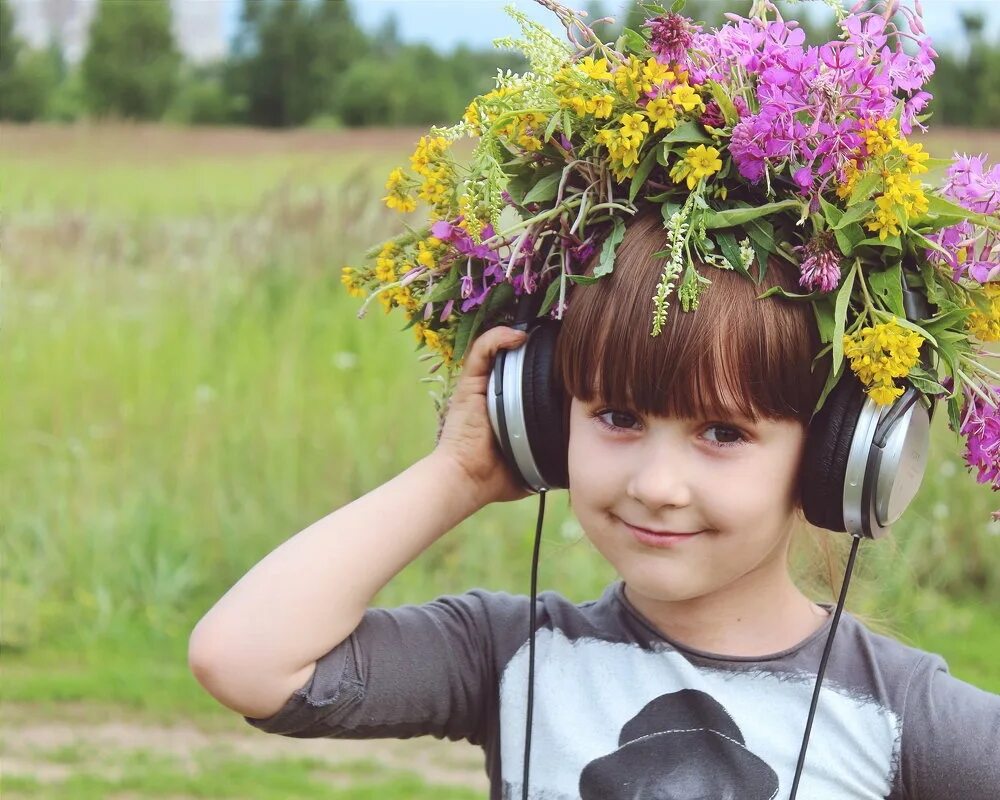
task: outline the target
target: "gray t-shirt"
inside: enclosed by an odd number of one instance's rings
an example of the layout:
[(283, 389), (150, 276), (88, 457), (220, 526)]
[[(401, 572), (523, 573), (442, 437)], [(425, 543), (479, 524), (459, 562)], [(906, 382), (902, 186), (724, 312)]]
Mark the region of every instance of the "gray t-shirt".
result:
[[(598, 600), (575, 604), (551, 590), (538, 595), (530, 786), (533, 799), (767, 800), (789, 795), (818, 667), (832, 620), (795, 647), (766, 657), (731, 657), (699, 651), (665, 638), (628, 601), (618, 580)], [(426, 734), (483, 746), (493, 800), (521, 798), (528, 668), (529, 597), (477, 590), (420, 605), (369, 609), (354, 634), (319, 660), (314, 676), (272, 718), (246, 721), (264, 731), (294, 737), (405, 738)], [(996, 800), (1000, 797), (1000, 698), (951, 676), (943, 659), (867, 630), (855, 617), (843, 612), (823, 684), (798, 793), (800, 800), (887, 798), (894, 800)]]

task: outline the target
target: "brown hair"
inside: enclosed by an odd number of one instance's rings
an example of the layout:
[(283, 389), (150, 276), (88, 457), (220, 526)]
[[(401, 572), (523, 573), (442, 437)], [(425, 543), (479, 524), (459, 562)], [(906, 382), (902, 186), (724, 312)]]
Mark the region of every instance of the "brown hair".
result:
[[(675, 289), (671, 292), (666, 320), (659, 336), (651, 337), (653, 299), (665, 261), (654, 254), (668, 247), (668, 236), (658, 207), (642, 209), (629, 223), (616, 253), (613, 272), (591, 285), (577, 285), (572, 289), (557, 341), (554, 365), (566, 390), (565, 419), (572, 396), (589, 403), (598, 397), (609, 404), (645, 415), (691, 418), (725, 417), (737, 411), (751, 421), (795, 419), (807, 426), (827, 375), (822, 359), (811, 372), (812, 359), (822, 347), (811, 303), (774, 296), (758, 300), (757, 296), (774, 285), (799, 294), (797, 267), (773, 256), (759, 286), (738, 272), (700, 264), (698, 273), (712, 281), (702, 292), (697, 310), (683, 312)], [(590, 275), (598, 261), (595, 257), (584, 273)]]

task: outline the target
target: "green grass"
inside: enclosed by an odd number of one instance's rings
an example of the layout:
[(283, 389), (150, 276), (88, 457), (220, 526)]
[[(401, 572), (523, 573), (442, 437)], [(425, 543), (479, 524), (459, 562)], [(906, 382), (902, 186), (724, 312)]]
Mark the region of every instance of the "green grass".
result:
[[(0, 157), (5, 205), (4, 347), (0, 349), (0, 501), (5, 513), (0, 565), (3, 592), (4, 699), (53, 708), (78, 701), (166, 720), (183, 718), (243, 724), (206, 695), (186, 669), (187, 636), (203, 613), (258, 560), (298, 530), (398, 473), (433, 448), (435, 430), (430, 388), (401, 316), (385, 316), (376, 304), (364, 320), (355, 319), (358, 303), (341, 291), (339, 268), (399, 228), (400, 219), (377, 204), (387, 168), (406, 159), (411, 141), (402, 141), (398, 152), (230, 156), (160, 159), (151, 151), (146, 163), (67, 150), (58, 160), (14, 151)], [(848, 607), (882, 619), (907, 642), (945, 655), (955, 675), (1000, 693), (1000, 535), (988, 518), (997, 496), (968, 477), (942, 417), (934, 424), (931, 465), (916, 501), (886, 540), (864, 543)], [(375, 599), (385, 605), (422, 601), (475, 586), (526, 593), (537, 499), (486, 508), (431, 547)], [(238, 792), (226, 795), (210, 774), (189, 780), (175, 765), (152, 758), (118, 787), (82, 773), (57, 789), (5, 777), (5, 797), (105, 797), (121, 792), (253, 797), (344, 797), (297, 762), (221, 766)], [(539, 583), (579, 601), (595, 597), (615, 575), (583, 538), (561, 492), (548, 499)], [(466, 797), (397, 777), (362, 780), (348, 796)], [(820, 600), (832, 596), (819, 582), (806, 580)]]
[(116, 777), (108, 777), (84, 763), (77, 764), (82, 768), (65, 780), (43, 781), (29, 777), (5, 775), (3, 783), (5, 800), (34, 800), (111, 800), (119, 796), (143, 797), (236, 798), (240, 800), (292, 800), (299, 797), (315, 800), (478, 800), (480, 794), (465, 788), (429, 784), (413, 773), (391, 769), (370, 760), (339, 764), (333, 772), (330, 763), (312, 758), (247, 759), (210, 748), (199, 753), (196, 768), (190, 772), (178, 758), (142, 749), (129, 751), (127, 759), (103, 759), (104, 770), (113, 769)]

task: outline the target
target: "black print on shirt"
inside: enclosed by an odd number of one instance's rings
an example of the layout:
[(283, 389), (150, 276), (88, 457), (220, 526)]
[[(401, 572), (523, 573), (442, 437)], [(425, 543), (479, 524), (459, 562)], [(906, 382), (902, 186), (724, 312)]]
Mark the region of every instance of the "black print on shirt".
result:
[(742, 732), (720, 703), (709, 695), (698, 690), (686, 689), (657, 697), (641, 709), (621, 730), (617, 750), (590, 762), (581, 773), (579, 787), (582, 800), (738, 800), (774, 800), (779, 786), (776, 773), (767, 763), (746, 748)]

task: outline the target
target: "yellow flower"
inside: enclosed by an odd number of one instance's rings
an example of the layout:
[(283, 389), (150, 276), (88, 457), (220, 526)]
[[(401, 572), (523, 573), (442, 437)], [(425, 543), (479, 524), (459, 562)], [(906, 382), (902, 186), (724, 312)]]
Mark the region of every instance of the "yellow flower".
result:
[(895, 399), (902, 395), (904, 391), (902, 387), (897, 387), (892, 384), (879, 384), (868, 389), (866, 393), (876, 404), (883, 405), (891, 405)]
[(659, 98), (650, 102), (646, 107), (645, 111), (648, 117), (655, 123), (653, 133), (657, 132), (663, 128), (673, 129), (676, 125), (677, 117), (676, 110), (673, 104), (667, 98)]
[(861, 174), (854, 161), (849, 161), (844, 170), (845, 179), (843, 183), (837, 186), (836, 191), (837, 196), (841, 199), (848, 199), (853, 192), (860, 178)]
[(586, 111), (598, 119), (605, 119), (611, 116), (613, 108), (614, 97), (609, 94), (604, 94), (593, 98), (586, 103)]
[(701, 98), (693, 88), (687, 85), (676, 86), (672, 91), (671, 98), (675, 105), (679, 106), (686, 111), (691, 111), (703, 105)]
[(641, 88), (647, 92), (669, 80), (674, 80), (675, 76), (668, 66), (659, 63), (655, 58), (651, 57), (643, 64), (641, 71)]
[(867, 218), (866, 227), (873, 232), (878, 232), (880, 240), (884, 241), (890, 235), (896, 235), (900, 233), (899, 225), (904, 221), (900, 219), (895, 203), (888, 197), (883, 195), (876, 198), (876, 210)]
[(701, 145), (687, 150), (684, 158), (676, 163), (670, 173), (670, 177), (678, 183), (685, 179), (689, 190), (694, 188), (698, 181), (719, 171), (722, 167), (722, 162), (719, 157), (720, 151), (713, 147)]
[(584, 98), (580, 96), (571, 96), (560, 99), (560, 106), (572, 110), (578, 116), (583, 116), (590, 112), (590, 103)]
[(418, 249), (417, 262), (422, 265), (432, 270), (437, 266), (437, 253), (440, 249), (441, 240), (431, 236), (427, 240), (418, 242)]
[(977, 309), (970, 314), (966, 321), (966, 328), (983, 342), (991, 342), (1000, 341), (1000, 284), (992, 282), (981, 285), (989, 301), (990, 307), (989, 313), (985, 314)]
[(878, 403), (885, 405), (901, 393), (893, 383), (893, 379), (905, 377), (917, 363), (923, 338), (918, 334), (900, 326), (895, 319), (887, 323), (880, 323), (872, 327), (864, 327), (853, 335), (844, 335), (844, 356), (849, 358), (851, 368), (869, 390), (868, 394)]
[(640, 88), (640, 78), (642, 62), (630, 55), (627, 63), (617, 67), (613, 74), (614, 84), (619, 94), (628, 100), (634, 102), (638, 99)]
[(385, 186), (390, 193), (383, 199), (387, 207), (404, 212), (409, 212), (415, 210), (416, 202), (409, 194), (409, 182), (401, 168), (396, 168), (391, 171)]
[(417, 201), (410, 196), (388, 195), (383, 199), (387, 207), (391, 209), (395, 209), (401, 212), (407, 213), (416, 210)]
[(629, 139), (634, 142), (636, 147), (641, 143), (646, 133), (649, 133), (649, 124), (641, 113), (625, 113), (620, 119), (620, 134), (623, 139)]
[(424, 136), (419, 139), (416, 149), (410, 158), (412, 169), (419, 174), (424, 175), (439, 168), (437, 162), (448, 148), (449, 142), (443, 137), (430, 137)]
[(607, 81), (611, 81), (611, 75), (608, 69), (608, 63), (606, 58), (601, 58), (596, 61), (592, 57), (588, 56), (581, 60), (577, 66), (586, 76), (596, 80)]
[(478, 133), (481, 131), (480, 118), (480, 113), (476, 102), (474, 99), (467, 107), (463, 115), (463, 120), (469, 125)]
[(350, 296), (355, 297), (365, 297), (365, 292), (357, 283), (357, 270), (349, 266), (343, 266), (341, 272), (341, 281), (347, 290)]
[(904, 140), (900, 140), (900, 142), (897, 146), (898, 150), (907, 158), (907, 168), (911, 174), (916, 174), (928, 171), (928, 167), (923, 163), (930, 158), (930, 154), (923, 151), (923, 145), (919, 143), (908, 143)]
[(375, 275), (378, 280), (383, 283), (390, 283), (396, 280), (396, 265), (393, 258), (384, 256), (379, 256), (376, 260), (376, 264)]
[(861, 131), (864, 137), (867, 150), (870, 157), (881, 157), (887, 154), (898, 142), (898, 133), (896, 119), (877, 119), (867, 124)]

